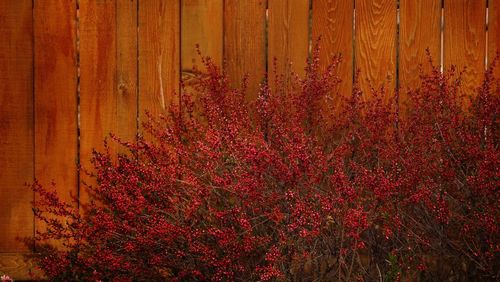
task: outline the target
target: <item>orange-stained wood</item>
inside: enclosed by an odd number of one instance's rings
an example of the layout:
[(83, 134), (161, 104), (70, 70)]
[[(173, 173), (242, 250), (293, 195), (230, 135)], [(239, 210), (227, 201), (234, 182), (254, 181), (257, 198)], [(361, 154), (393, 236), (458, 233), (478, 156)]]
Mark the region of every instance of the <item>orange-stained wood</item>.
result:
[(397, 1), (391, 0), (356, 0), (355, 31), (355, 67), (361, 71), (359, 79), (360, 85), (366, 99), (370, 97), (370, 87), (379, 88), (384, 85), (386, 92), (385, 100), (387, 101), (393, 98), (396, 81), (396, 46), (397, 12)]
[[(272, 88), (275, 83), (275, 78), (274, 71), (278, 75), (285, 75), (284, 80), (289, 83), (291, 78), (290, 73), (292, 71), (301, 75), (305, 73), (304, 68), (305, 68), (309, 50), (309, 0), (284, 0), (282, 1), (268, 1), (268, 60), (269, 78)], [(275, 63), (273, 62), (276, 58), (276, 69), (274, 69)]]
[(137, 129), (138, 106), (137, 102), (138, 96), (138, 31), (137, 27), (138, 23), (138, 0), (117, 0), (116, 29), (117, 44), (116, 49), (116, 72), (115, 70), (117, 89), (117, 102), (116, 117), (118, 120), (114, 131), (118, 137), (131, 141), (135, 139), (137, 133)]
[(342, 1), (330, 1), (322, 0), (313, 2), (312, 10), (313, 14), (312, 21), (312, 34), (313, 42), (321, 37), (321, 48), (320, 59), (321, 63), (324, 68), (330, 63), (333, 57), (340, 54), (342, 58), (341, 63), (338, 68), (338, 74), (342, 81), (335, 93), (332, 93), (335, 105), (339, 103), (340, 97), (348, 97), (352, 94), (353, 78), (353, 56), (354, 0)]
[(466, 65), (467, 67), (463, 75), (462, 86), (464, 93), (468, 96), (472, 96), (476, 95), (476, 88), (480, 86), (485, 68), (485, 55), (486, 33), (485, 29), (486, 17), (486, 0), (444, 0), (444, 63), (445, 69), (449, 69), (453, 65), (457, 66), (460, 72)]
[(198, 45), (203, 56), (210, 56), (214, 63), (220, 66), (222, 65), (223, 49), (223, 0), (181, 0), (182, 5), (181, 26), (181, 62), (183, 78), (189, 78), (193, 66), (200, 67), (201, 62), (195, 46)]
[(193, 87), (197, 80), (195, 78), (197, 72), (203, 72), (207, 70), (204, 67), (196, 46), (198, 45), (202, 56), (209, 56), (217, 66), (222, 67), (223, 53), (223, 0), (181, 0), (181, 76), (185, 87), (180, 91), (188, 94), (195, 103), (199, 103), (199, 98), (201, 94)]
[(242, 80), (245, 75), (249, 75), (248, 83), (247, 96), (248, 100), (255, 100), (258, 94), (259, 89), (259, 85), (264, 78), (266, 70), (265, 38), (266, 12), (266, 0), (248, 0), (244, 1), (230, 0), (225, 0), (224, 5), (224, 58), (227, 64), (225, 70), (228, 74), (233, 86), (237, 87), (241, 85)]
[(400, 0), (400, 26), (399, 49), (399, 72), (400, 100), (401, 105), (405, 104), (407, 100), (407, 92), (408, 88), (413, 89), (419, 85), (419, 70), (421, 65), (423, 71), (429, 71), (431, 69), (426, 52), (427, 47), (429, 51), (435, 66), (439, 66), (440, 62), (440, 53), (441, 45), (440, 41), (441, 31), (441, 0)]
[[(47, 185), (53, 180), (56, 184), (57, 190), (62, 200), (71, 201), (70, 194), (77, 197), (78, 185), (77, 162), (78, 158), (77, 145), (77, 63), (76, 40), (76, 0), (43, 1), (34, 1), (34, 46), (35, 58), (34, 62), (35, 100), (35, 177), (43, 184)], [(35, 221), (36, 229), (43, 228), (42, 221)]]
[(179, 100), (180, 70), (180, 0), (149, 0), (147, 1), (139, 1), (139, 88), (139, 119), (141, 123), (147, 120), (145, 113), (147, 111), (151, 113), (153, 117), (157, 117), (161, 114), (165, 114), (172, 102), (178, 104)]
[(93, 149), (102, 150), (104, 138), (108, 136), (117, 121), (116, 116), (116, 98), (117, 90), (115, 80), (116, 58), (116, 1), (81, 1), (80, 6), (80, 46), (79, 50), (80, 54), (80, 160), (83, 170), (80, 176), (80, 202), (84, 204), (89, 202), (86, 185), (95, 185), (94, 180), (87, 175), (86, 171), (92, 171), (91, 159)]
[[(129, 0), (125, 1), (84, 1), (80, 3), (80, 145), (80, 161), (84, 169), (91, 169), (92, 150), (103, 150), (103, 141), (112, 133), (126, 140), (133, 140), (137, 130), (137, 95), (136, 88), (137, 66), (137, 36), (137, 2)], [(84, 203), (88, 202), (88, 195), (83, 185), (81, 185), (80, 201)], [(83, 172), (80, 176), (82, 183), (91, 184), (95, 183)], [(114, 142), (109, 142), (112, 152), (116, 154), (118, 148)]]
[(37, 268), (34, 261), (25, 257), (31, 254), (18, 252), (14, 253), (8, 253), (0, 252), (0, 273), (6, 273), (12, 278), (16, 281), (36, 281), (43, 280), (43, 275), (42, 271)]
[[(0, 200), (0, 252), (14, 252), (26, 250), (25, 246), (15, 238), (18, 236), (23, 237), (33, 236), (33, 214), (31, 208), (33, 193), (23, 184), (33, 181), (33, 63), (33, 43), (32, 0), (5, 0), (0, 2), (0, 133)], [(4, 267), (0, 264), (0, 272)]]
[[(497, 53), (500, 53), (500, 1), (498, 0), (489, 1), (488, 18), (488, 64), (492, 63)], [(495, 73), (495, 77), (500, 78), (500, 60), (498, 60), (496, 64)]]

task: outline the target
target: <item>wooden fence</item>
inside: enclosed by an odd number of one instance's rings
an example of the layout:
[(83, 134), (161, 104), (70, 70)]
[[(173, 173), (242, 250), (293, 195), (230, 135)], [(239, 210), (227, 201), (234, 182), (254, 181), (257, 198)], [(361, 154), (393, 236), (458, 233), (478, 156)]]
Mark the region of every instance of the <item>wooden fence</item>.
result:
[(23, 184), (37, 178), (43, 183), (56, 182), (58, 191), (69, 198), (69, 192), (78, 195), (82, 179), (76, 170), (78, 163), (88, 168), (91, 149), (102, 148), (102, 140), (110, 131), (130, 140), (138, 133), (145, 109), (157, 114), (163, 112), (170, 102), (178, 98), (180, 78), (188, 75), (192, 65), (199, 62), (194, 46), (198, 43), (203, 53), (210, 56), (219, 64), (226, 60), (226, 70), (236, 84), (246, 72), (250, 75), (249, 92), (255, 97), (258, 84), (268, 70), (273, 69), (272, 58), (277, 57), (279, 72), (290, 69), (286, 61), (294, 61), (293, 68), (300, 73), (310, 52), (313, 39), (322, 36), (322, 63), (334, 54), (342, 53), (344, 60), (340, 68), (342, 80), (340, 93), (350, 93), (354, 69), (361, 69), (361, 88), (367, 90), (371, 81), (375, 87), (384, 83), (392, 94), (397, 86), (404, 88), (414, 85), (418, 63), (426, 63), (425, 48), (429, 49), (435, 61), (446, 69), (451, 65), (468, 66), (465, 75), (466, 92), (472, 95), (484, 69), (500, 45), (500, 0), (198, 0), (0, 0), (0, 271), (21, 278), (26, 277), (27, 266), (19, 255), (27, 249), (15, 238), (33, 235), (37, 226), (30, 205), (35, 195)]

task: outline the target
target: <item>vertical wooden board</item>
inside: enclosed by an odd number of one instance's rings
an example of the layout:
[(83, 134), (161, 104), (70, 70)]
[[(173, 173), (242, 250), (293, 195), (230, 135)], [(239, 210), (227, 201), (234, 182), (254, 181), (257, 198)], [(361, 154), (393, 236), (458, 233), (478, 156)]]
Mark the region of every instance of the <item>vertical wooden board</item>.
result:
[(0, 2), (0, 96), (0, 198), (2, 202), (0, 208), (0, 252), (12, 252), (21, 251), (26, 249), (22, 243), (16, 240), (17, 236), (24, 237), (33, 236), (33, 217), (31, 209), (33, 194), (23, 183), (33, 181), (33, 43), (32, 0), (9, 0)]
[(178, 97), (180, 82), (180, 0), (139, 0), (139, 119), (141, 123), (147, 120), (145, 113), (147, 111), (155, 117), (166, 113), (169, 107), (172, 102), (178, 104), (179, 96)]
[[(284, 75), (284, 80), (290, 82), (292, 70), (302, 76), (305, 72), (304, 70), (307, 61), (309, 49), (309, 0), (285, 0), (281, 1), (268, 1), (268, 60), (269, 78), (272, 88), (275, 83), (274, 71), (279, 75)], [(274, 69), (274, 61), (276, 58), (276, 69)]]
[[(57, 191), (63, 200), (71, 201), (70, 193), (76, 197), (78, 191), (77, 160), (77, 66), (76, 37), (76, 0), (59, 0), (43, 2), (34, 1), (34, 46), (35, 58), (34, 62), (35, 100), (35, 177), (43, 184), (48, 185), (52, 180), (56, 183)], [(36, 221), (35, 225), (37, 229), (43, 228), (42, 221)]]
[(116, 48), (117, 64), (116, 74), (117, 84), (117, 114), (116, 118), (118, 123), (114, 129), (114, 131), (117, 135), (125, 140), (134, 140), (137, 133), (138, 103), (137, 105), (138, 93), (138, 33), (137, 29), (138, 23), (138, 0), (117, 0), (116, 27), (116, 36), (117, 44)]
[(203, 56), (209, 56), (216, 65), (222, 68), (223, 46), (223, 0), (181, 0), (181, 74), (185, 89), (180, 90), (186, 92), (192, 98), (195, 103), (199, 103), (198, 99), (200, 95), (193, 86), (196, 82), (195, 78), (194, 67), (197, 71), (205, 71), (196, 47), (198, 45)]
[(103, 141), (115, 127), (118, 122), (117, 117), (117, 91), (115, 78), (116, 62), (116, 1), (81, 1), (79, 8), (79, 28), (80, 78), (80, 164), (84, 170), (80, 175), (80, 192), (79, 199), (82, 204), (89, 203), (89, 196), (85, 185), (96, 185), (95, 180), (88, 176), (84, 171), (92, 171), (91, 157), (94, 149), (99, 151), (103, 149)]
[[(487, 46), (488, 52), (488, 64), (490, 64), (494, 59), (497, 53), (500, 52), (500, 0), (489, 0), (488, 17), (488, 48)], [(500, 79), (500, 59), (496, 64), (495, 73), (495, 77)]]
[(342, 80), (337, 91), (338, 96), (334, 97), (335, 103), (339, 103), (340, 97), (348, 97), (352, 94), (353, 76), (353, 48), (354, 0), (340, 1), (333, 1), (322, 0), (313, 2), (312, 11), (312, 28), (313, 42), (321, 36), (321, 48), (320, 59), (324, 68), (326, 68), (334, 56), (339, 54), (343, 57), (338, 70), (338, 75)]
[(248, 100), (255, 100), (258, 94), (260, 82), (264, 79), (266, 68), (266, 44), (265, 40), (266, 18), (266, 0), (249, 0), (245, 1), (231, 0), (225, 0), (224, 5), (224, 59), (226, 63), (225, 69), (231, 81), (232, 85), (236, 87), (240, 86), (243, 78), (247, 73), (249, 76), (248, 83), (247, 96)]
[[(92, 150), (103, 151), (103, 140), (111, 133), (127, 141), (133, 140), (137, 129), (137, 93), (136, 89), (137, 69), (137, 2), (128, 0), (121, 1), (81, 1), (80, 6), (80, 68), (81, 72), (80, 85), (80, 119), (81, 123), (80, 138), (80, 149), (81, 163), (84, 168), (91, 169)], [(115, 142), (108, 142), (113, 154), (123, 150)], [(80, 202), (88, 202), (88, 194), (81, 185)], [(82, 182), (89, 184), (95, 184), (83, 173), (81, 177)]]
[(222, 65), (223, 47), (223, 0), (182, 0), (181, 14), (181, 55), (182, 77), (188, 79), (194, 66), (202, 67), (200, 65), (199, 55), (197, 54), (196, 45), (199, 45), (202, 55), (211, 57), (214, 63), (220, 66)]
[(441, 31), (441, 0), (400, 0), (400, 13), (399, 62), (400, 100), (402, 106), (407, 100), (407, 89), (413, 89), (419, 85), (419, 64), (424, 71), (430, 71), (431, 69), (426, 52), (427, 47), (429, 51), (435, 66), (439, 66), (441, 45), (440, 39)]
[(383, 98), (387, 101), (393, 98), (396, 80), (396, 43), (397, 13), (397, 1), (391, 0), (356, 0), (355, 31), (355, 67), (361, 71), (359, 79), (360, 85), (366, 99), (371, 96), (370, 91), (371, 86), (377, 89), (383, 85), (386, 90), (386, 96)]
[(444, 61), (445, 69), (449, 69), (453, 65), (457, 66), (459, 71), (466, 67), (463, 77), (462, 84), (462, 89), (467, 96), (473, 96), (477, 93), (476, 88), (480, 86), (485, 68), (485, 55), (486, 33), (485, 29), (486, 15), (486, 0), (444, 0)]

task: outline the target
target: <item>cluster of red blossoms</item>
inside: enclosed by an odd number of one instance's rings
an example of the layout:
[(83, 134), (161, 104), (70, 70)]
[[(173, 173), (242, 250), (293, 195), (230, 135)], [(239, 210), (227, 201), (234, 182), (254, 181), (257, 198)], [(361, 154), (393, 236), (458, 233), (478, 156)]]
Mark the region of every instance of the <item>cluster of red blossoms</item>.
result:
[[(239, 89), (231, 88), (226, 75), (206, 57), (204, 61), (207, 72), (197, 77), (196, 86), (182, 93), (180, 106), (172, 106), (168, 115), (151, 119), (144, 127), (149, 137), (127, 142), (114, 138), (127, 152), (117, 156), (109, 150), (93, 154), (95, 185), (87, 187), (94, 199), (80, 211), (74, 203), (63, 202), (54, 192), (36, 183), (32, 186), (38, 196), (34, 211), (37, 218), (46, 222), (48, 228), (36, 235), (35, 261), (50, 280), (137, 281), (171, 280), (176, 281), (359, 280), (376, 281), (462, 279), (499, 280), (500, 258), (500, 204), (499, 137), (500, 85), (489, 68), (475, 98), (469, 100), (461, 94), (460, 73), (454, 70), (443, 73), (433, 66), (431, 72), (421, 74), (421, 85), (407, 93), (408, 101), (398, 106), (398, 99), (386, 99), (384, 89), (373, 89), (371, 93), (362, 93), (356, 85), (352, 94), (340, 103), (331, 103), (340, 79), (335, 73), (340, 60), (335, 58), (326, 70), (321, 70), (317, 48), (302, 79), (293, 73), (291, 85), (277, 74), (273, 87), (264, 82), (256, 101), (247, 102), (245, 80)], [(44, 243), (47, 239), (59, 241), (59, 249)]]

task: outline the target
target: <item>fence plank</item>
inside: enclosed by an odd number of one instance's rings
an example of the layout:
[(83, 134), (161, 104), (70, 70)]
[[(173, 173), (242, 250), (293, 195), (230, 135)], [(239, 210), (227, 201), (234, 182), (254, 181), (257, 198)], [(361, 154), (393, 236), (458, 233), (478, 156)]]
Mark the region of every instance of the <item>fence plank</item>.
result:
[(353, 76), (353, 47), (354, 1), (323, 1), (314, 1), (312, 9), (313, 10), (312, 27), (313, 41), (321, 36), (321, 49), (320, 60), (323, 67), (327, 66), (334, 56), (340, 54), (342, 57), (342, 62), (338, 69), (338, 74), (342, 81), (337, 90), (338, 94), (333, 97), (336, 105), (340, 102), (340, 97), (346, 97), (350, 96), (352, 92)]
[(224, 58), (227, 64), (226, 69), (233, 86), (239, 86), (245, 74), (249, 75), (247, 94), (248, 100), (254, 100), (257, 96), (260, 83), (264, 77), (266, 70), (265, 38), (266, 12), (266, 1), (262, 0), (250, 0), (246, 1), (226, 0), (224, 4)]
[(179, 0), (150, 0), (146, 1), (139, 1), (139, 116), (141, 122), (146, 121), (145, 111), (149, 111), (154, 116), (164, 113), (172, 102), (178, 103), (180, 79), (180, 7)]
[(377, 89), (384, 84), (386, 91), (385, 101), (393, 97), (396, 79), (396, 46), (397, 10), (396, 1), (392, 0), (360, 0), (356, 1), (355, 52), (355, 60), (356, 68), (361, 70), (361, 74), (359, 79), (361, 88), (365, 94), (365, 99), (370, 96), (370, 85)]
[(486, 0), (445, 0), (444, 5), (444, 64), (446, 69), (449, 69), (451, 65), (456, 65), (460, 71), (466, 66), (462, 82), (464, 93), (468, 96), (473, 96), (483, 77), (485, 66), (485, 55), (486, 34), (485, 30), (486, 14)]
[(193, 66), (201, 63), (195, 46), (198, 44), (203, 56), (209, 56), (218, 66), (222, 65), (223, 49), (223, 0), (182, 0), (181, 31), (181, 61), (183, 78), (189, 78)]
[[(114, 127), (113, 123), (117, 122), (116, 111), (119, 106), (116, 103), (116, 85), (115, 81), (116, 57), (116, 1), (81, 1), (79, 10), (80, 20), (79, 24), (80, 32), (80, 147), (80, 162), (84, 170), (91, 170), (92, 166), (90, 161), (93, 149), (102, 150), (103, 141)], [(80, 192), (79, 199), (81, 203), (88, 203), (89, 197), (85, 185), (95, 185), (94, 181), (83, 171), (80, 175)]]
[[(129, 0), (125, 1), (83, 1), (80, 5), (80, 68), (81, 72), (80, 85), (80, 162), (85, 169), (91, 169), (92, 149), (103, 150), (103, 140), (113, 133), (126, 140), (132, 140), (136, 134), (137, 124), (137, 94), (136, 90), (137, 62), (137, 2)], [(80, 201), (84, 203), (88, 201), (88, 195), (82, 185)], [(87, 184), (94, 184), (83, 172), (80, 179)], [(113, 142), (109, 142), (112, 151), (116, 153), (119, 149)]]
[[(33, 181), (33, 46), (32, 0), (10, 0), (0, 2), (0, 32), (2, 39), (0, 46), (0, 165), (0, 198), (2, 202), (0, 208), (0, 252), (13, 252), (25, 250), (23, 244), (16, 240), (17, 236), (25, 237), (33, 235), (33, 217), (31, 208), (33, 193), (22, 184)], [(0, 271), (4, 267), (0, 265)]]
[(137, 102), (138, 96), (138, 33), (137, 29), (138, 23), (138, 0), (117, 0), (117, 23), (116, 27), (117, 45), (117, 67), (116, 71), (117, 81), (117, 114), (116, 118), (121, 121), (114, 129), (116, 134), (120, 137), (126, 140), (133, 140), (137, 133), (137, 128), (138, 106)]
[[(489, 0), (488, 23), (488, 59), (489, 65), (495, 57), (497, 52), (500, 52), (500, 0), (495, 0), (493, 1)], [(496, 64), (495, 77), (500, 78), (500, 59)]]
[[(35, 37), (34, 45), (35, 59), (34, 63), (35, 93), (35, 175), (41, 183), (46, 184), (53, 180), (57, 185), (57, 190), (62, 199), (70, 200), (70, 193), (76, 197), (78, 191), (77, 162), (77, 94), (76, 29), (76, 0), (60, 0), (43, 2), (34, 1), (34, 31)], [(43, 228), (41, 221), (35, 221), (36, 229)]]
[[(285, 74), (285, 81), (291, 80), (290, 72), (293, 71), (300, 75), (304, 75), (304, 70), (308, 56), (309, 48), (309, 0), (284, 0), (282, 1), (268, 1), (268, 59), (269, 79), (272, 87), (274, 84), (274, 71), (279, 75)], [(276, 59), (276, 71), (274, 68), (274, 59)]]
[(199, 71), (205, 71), (196, 49), (198, 44), (203, 56), (210, 56), (214, 63), (221, 67), (223, 55), (223, 0), (181, 0), (181, 74), (185, 88), (180, 91), (187, 91), (196, 104), (200, 95), (192, 85), (196, 81), (194, 79), (193, 66)]
[(428, 48), (433, 61), (436, 66), (440, 65), (441, 35), (441, 0), (401, 0), (400, 5), (400, 33), (399, 78), (401, 90), (400, 97), (400, 104), (403, 105), (407, 100), (407, 88), (412, 89), (418, 85), (419, 81), (418, 74), (420, 64), (424, 71), (429, 71), (430, 67), (426, 53), (426, 49)]

